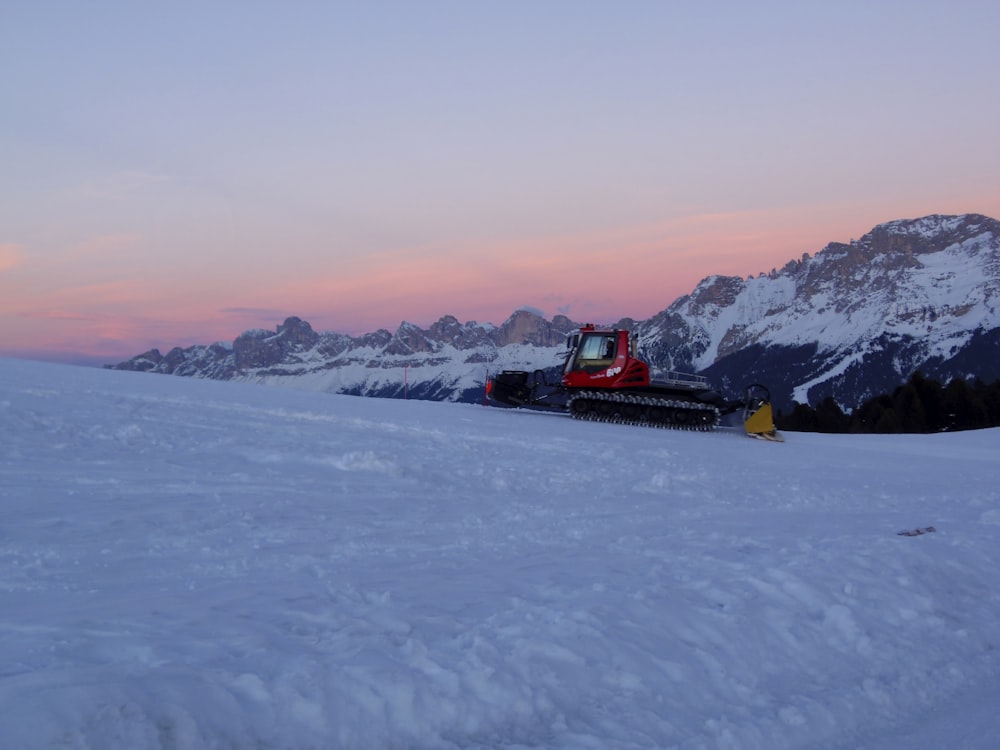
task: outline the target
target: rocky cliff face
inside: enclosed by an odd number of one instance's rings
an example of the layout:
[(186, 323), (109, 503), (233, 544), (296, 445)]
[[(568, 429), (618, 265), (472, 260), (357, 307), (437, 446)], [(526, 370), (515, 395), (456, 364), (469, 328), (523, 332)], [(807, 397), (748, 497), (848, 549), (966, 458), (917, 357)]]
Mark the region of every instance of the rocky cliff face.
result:
[[(832, 394), (847, 409), (878, 393), (889, 391), (917, 369), (940, 379), (977, 376), (990, 381), (1000, 375), (1000, 221), (977, 215), (927, 217), (881, 224), (856, 242), (830, 244), (814, 256), (805, 255), (768, 274), (750, 278), (712, 276), (648, 321), (619, 321), (639, 334), (641, 355), (656, 368), (701, 371), (733, 396), (750, 381), (768, 383), (779, 407), (789, 408), (793, 400), (815, 403)], [(382, 330), (360, 337), (315, 332), (308, 323), (292, 316), (273, 331), (247, 331), (231, 343), (171, 350), (165, 357), (154, 349), (115, 367), (218, 379), (236, 379), (363, 395), (479, 400), (487, 370), (547, 368), (561, 363), (565, 334), (579, 326), (562, 315), (549, 320), (522, 309), (499, 326), (466, 322), (447, 315), (425, 330), (405, 322), (393, 333)]]
[[(936, 377), (976, 375), (992, 380), (1000, 375), (990, 333), (1000, 327), (1000, 222), (980, 215), (930, 217), (882, 224), (852, 244), (831, 243), (814, 257), (806, 255), (769, 274), (747, 279), (715, 277), (705, 279), (691, 295), (678, 299), (667, 310), (638, 326), (639, 335), (652, 356), (673, 366), (706, 372), (733, 389), (751, 374), (778, 389), (778, 402), (817, 402), (830, 395), (849, 408), (865, 398), (889, 390), (918, 368)], [(979, 363), (973, 372), (956, 365), (973, 357)]]

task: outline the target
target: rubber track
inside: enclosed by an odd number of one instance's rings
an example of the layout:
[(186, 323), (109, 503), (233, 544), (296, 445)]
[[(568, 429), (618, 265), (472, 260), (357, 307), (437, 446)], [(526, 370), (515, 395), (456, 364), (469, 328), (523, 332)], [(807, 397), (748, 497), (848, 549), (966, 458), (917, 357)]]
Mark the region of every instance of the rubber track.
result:
[[(663, 398), (651, 395), (602, 391), (583, 391), (571, 397), (568, 403), (569, 413), (573, 419), (669, 429), (700, 431), (713, 431), (720, 423), (720, 410), (713, 405), (678, 399)], [(668, 420), (651, 419), (651, 411), (655, 408), (661, 408), (674, 416)], [(687, 418), (684, 422), (676, 418), (679, 412)], [(581, 402), (588, 407), (580, 410)]]

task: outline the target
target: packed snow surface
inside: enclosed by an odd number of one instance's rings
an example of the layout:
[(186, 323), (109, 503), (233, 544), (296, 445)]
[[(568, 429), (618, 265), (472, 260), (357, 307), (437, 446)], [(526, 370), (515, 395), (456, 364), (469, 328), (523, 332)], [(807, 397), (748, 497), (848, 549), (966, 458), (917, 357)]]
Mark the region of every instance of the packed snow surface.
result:
[[(580, 422), (557, 416), (469, 405), (355, 398), (250, 385), (0, 360), (0, 747), (13, 749), (292, 748), (684, 748), (997, 748), (1000, 733), (1000, 430), (926, 436), (834, 436), (790, 433), (784, 445), (755, 441), (731, 432), (687, 433)], [(935, 531), (906, 537), (897, 532), (930, 528)]]

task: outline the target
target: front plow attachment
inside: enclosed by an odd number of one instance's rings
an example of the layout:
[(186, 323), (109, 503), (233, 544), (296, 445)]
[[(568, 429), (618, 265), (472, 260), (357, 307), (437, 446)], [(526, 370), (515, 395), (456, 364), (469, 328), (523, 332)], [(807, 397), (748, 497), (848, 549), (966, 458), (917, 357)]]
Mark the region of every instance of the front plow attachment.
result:
[(776, 429), (773, 417), (773, 410), (768, 389), (759, 383), (747, 387), (744, 410), (744, 419), (743, 426), (748, 436), (761, 439), (783, 443), (784, 439)]

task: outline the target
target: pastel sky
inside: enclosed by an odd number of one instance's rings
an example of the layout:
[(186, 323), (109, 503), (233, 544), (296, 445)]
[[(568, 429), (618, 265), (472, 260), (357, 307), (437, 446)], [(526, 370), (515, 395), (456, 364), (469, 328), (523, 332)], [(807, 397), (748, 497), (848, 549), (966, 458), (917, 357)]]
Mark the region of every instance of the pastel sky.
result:
[(653, 316), (709, 274), (756, 275), (835, 241), (849, 241), (884, 221), (936, 213), (981, 213), (1000, 218), (1000, 3), (993, 1), (714, 2), (546, 0), (361, 2), (173, 1), (166, 3), (38, 1), (0, 7), (0, 356), (113, 363), (150, 349), (231, 340), (248, 328), (270, 328), (297, 314), (318, 329), (357, 334), (410, 322), (425, 326), (444, 315), (499, 324), (522, 305), (595, 323)]

